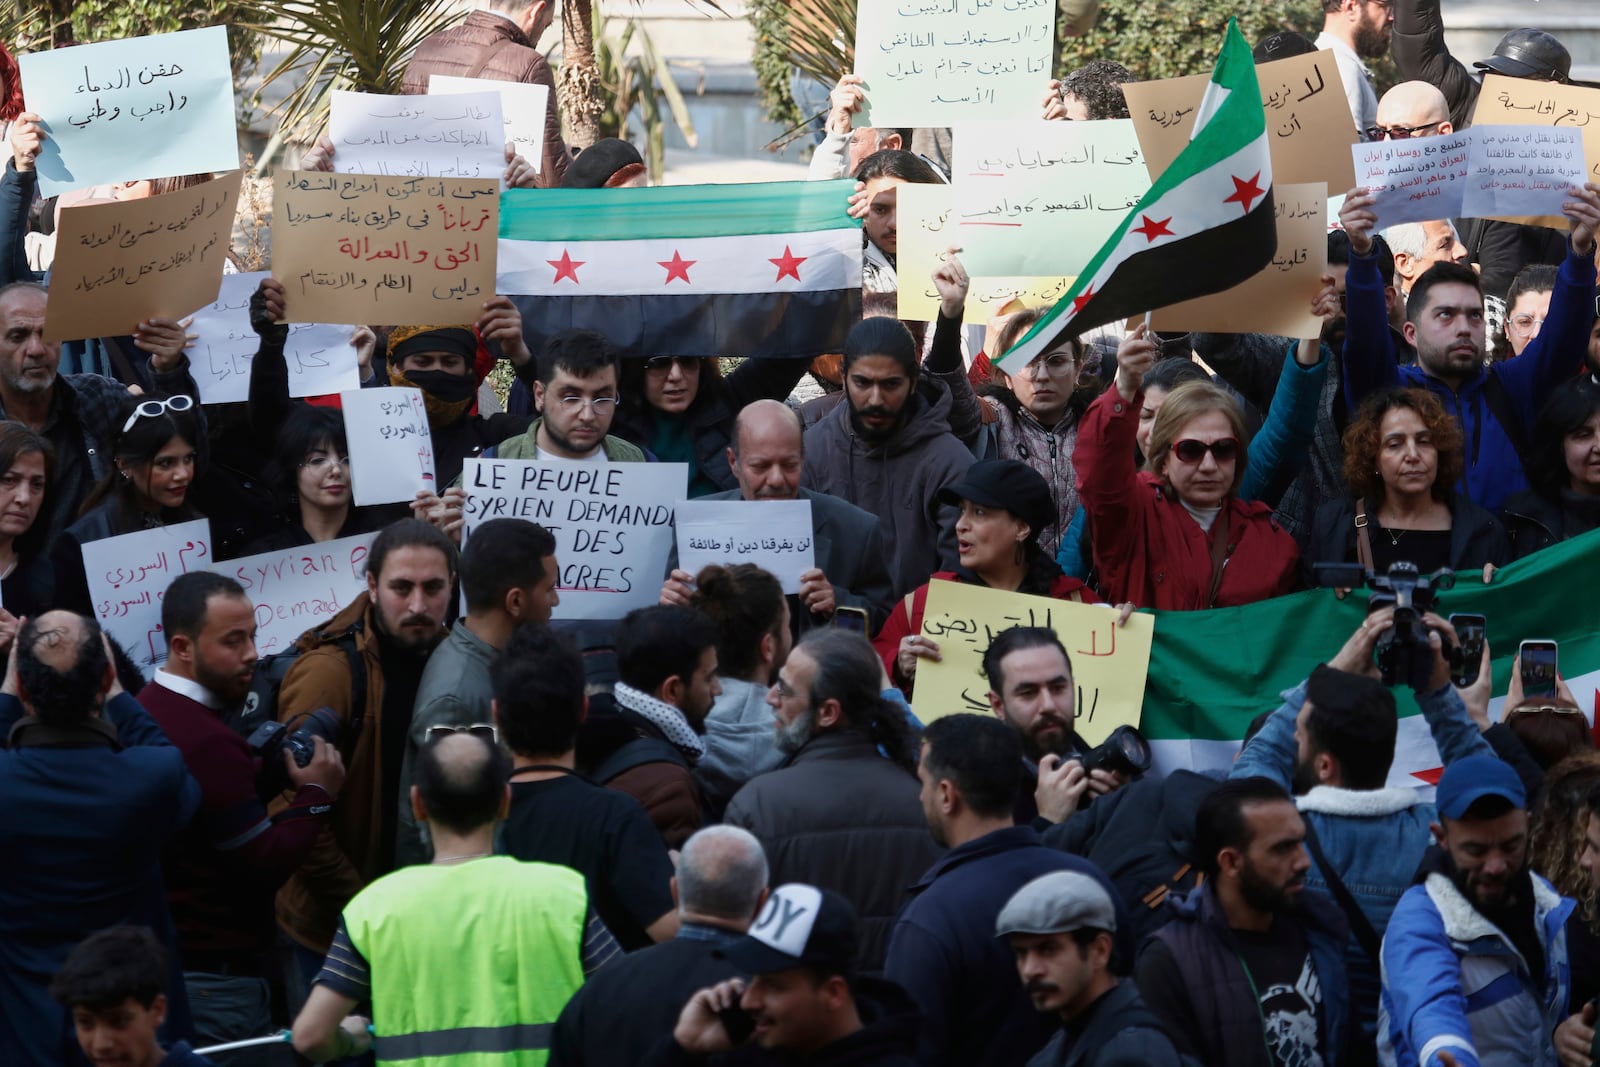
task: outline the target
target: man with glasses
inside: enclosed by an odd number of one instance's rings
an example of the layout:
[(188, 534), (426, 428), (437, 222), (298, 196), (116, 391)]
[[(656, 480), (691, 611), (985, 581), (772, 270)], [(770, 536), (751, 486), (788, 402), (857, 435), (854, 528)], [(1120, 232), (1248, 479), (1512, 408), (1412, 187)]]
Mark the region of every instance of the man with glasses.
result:
[(1325, 27), (1314, 43), (1320, 49), (1330, 49), (1334, 54), (1356, 129), (1364, 136), (1377, 120), (1378, 102), (1371, 75), (1364, 61), (1380, 59), (1388, 53), (1391, 29), (1394, 17), (1392, 0), (1322, 0)]
[(1376, 123), (1365, 128), (1366, 140), (1402, 139), (1451, 133), (1454, 129), (1443, 93), (1434, 86), (1420, 80), (1396, 84), (1376, 103)]
[(550, 337), (538, 359), (537, 380), (533, 392), (535, 407), (540, 413), (525, 433), (503, 442), (489, 453), (507, 459), (536, 459), (550, 458), (591, 463), (646, 461), (644, 450), (609, 433), (619, 402), (620, 361), (618, 352), (603, 336), (586, 330), (569, 330)]

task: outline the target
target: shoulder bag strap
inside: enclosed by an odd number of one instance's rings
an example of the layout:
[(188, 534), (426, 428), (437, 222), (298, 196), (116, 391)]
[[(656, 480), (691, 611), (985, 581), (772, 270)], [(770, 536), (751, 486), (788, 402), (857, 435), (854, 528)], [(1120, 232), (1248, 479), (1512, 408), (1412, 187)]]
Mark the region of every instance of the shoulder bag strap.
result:
[(1361, 910), (1337, 872), (1328, 861), (1322, 850), (1311, 819), (1307, 817), (1303, 820), (1306, 828), (1305, 844), (1339, 906), (1346, 916), (1357, 942), (1374, 966), (1381, 966), (1380, 957), (1381, 940), (1371, 922)]
[(1365, 502), (1359, 499), (1356, 504), (1355, 520), (1358, 562), (1370, 573), (1373, 569), (1373, 558), (1369, 530), (1369, 522), (1365, 509)]
[(1225, 499), (1213, 526), (1210, 549), (1211, 561), (1211, 583), (1206, 608), (1214, 607), (1221, 583), (1228, 557), (1229, 515), (1229, 507), (1231, 500)]
[(492, 60), (495, 56), (510, 40), (506, 37), (497, 37), (494, 42), (482, 51), (477, 59), (464, 76), (468, 78), (478, 78), (482, 71)]

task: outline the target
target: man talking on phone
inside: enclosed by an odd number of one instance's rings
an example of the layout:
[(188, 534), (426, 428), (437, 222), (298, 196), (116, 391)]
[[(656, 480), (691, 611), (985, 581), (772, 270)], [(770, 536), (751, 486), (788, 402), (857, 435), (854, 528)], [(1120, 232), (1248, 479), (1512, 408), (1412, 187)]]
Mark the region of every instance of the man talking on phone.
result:
[(703, 1063), (706, 1057), (747, 1046), (753, 1051), (739, 1063), (815, 1067), (867, 1063), (879, 1067), (916, 1067), (913, 1052), (922, 1018), (905, 992), (891, 983), (858, 975), (854, 911), (842, 896), (810, 885), (791, 883), (775, 889), (749, 934), (725, 949), (726, 959), (750, 979), (735, 978), (698, 991), (685, 1005), (673, 1034), (658, 1046), (650, 1062), (655, 1067)]

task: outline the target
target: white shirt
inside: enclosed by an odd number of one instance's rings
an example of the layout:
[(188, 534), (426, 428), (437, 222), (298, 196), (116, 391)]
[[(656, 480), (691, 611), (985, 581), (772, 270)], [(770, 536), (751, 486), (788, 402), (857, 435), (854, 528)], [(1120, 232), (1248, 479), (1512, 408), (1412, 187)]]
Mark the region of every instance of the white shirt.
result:
[(1364, 141), (1367, 129), (1376, 124), (1377, 98), (1370, 73), (1361, 59), (1351, 47), (1325, 30), (1314, 42), (1319, 49), (1330, 49), (1334, 54), (1344, 87), (1348, 105), (1359, 134)]
[(597, 447), (591, 455), (580, 458), (572, 458), (545, 453), (535, 446), (535, 458), (557, 460), (585, 464), (604, 464), (609, 462), (603, 446)]
[(153, 681), (170, 691), (194, 701), (212, 710), (216, 710), (222, 707), (222, 702), (196, 681), (173, 674), (158, 668), (154, 671)]
[(1221, 507), (1209, 508), (1199, 508), (1192, 506), (1185, 500), (1179, 497), (1180, 502), (1188, 513), (1200, 524), (1205, 531), (1209, 533), (1221, 511)]

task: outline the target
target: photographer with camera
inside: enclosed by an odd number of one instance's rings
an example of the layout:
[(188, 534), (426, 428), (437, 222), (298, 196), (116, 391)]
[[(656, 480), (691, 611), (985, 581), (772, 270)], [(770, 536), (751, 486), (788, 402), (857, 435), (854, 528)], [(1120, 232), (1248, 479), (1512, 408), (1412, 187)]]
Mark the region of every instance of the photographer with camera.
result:
[[(1381, 679), (1374, 653), (1385, 634), (1393, 631), (1396, 609), (1386, 606), (1369, 615), (1330, 662), (1315, 669), (1306, 681), (1284, 694), (1284, 702), (1245, 745), (1229, 777), (1265, 777), (1292, 791), (1304, 820), (1312, 865), (1305, 878), (1308, 887), (1330, 893), (1345, 912), (1354, 936), (1345, 950), (1355, 1024), (1346, 1064), (1375, 1063), (1379, 988), (1378, 947), (1398, 899), (1408, 889), (1428, 847), (1436, 809), (1408, 785), (1386, 788), (1394, 758), (1398, 725), (1395, 700), (1389, 685), (1409, 679)], [(1425, 679), (1409, 678), (1439, 752), (1446, 766), (1471, 756), (1494, 757), (1451, 681), (1450, 649), (1457, 637), (1449, 622), (1428, 611), (1419, 617), (1426, 628), (1432, 669)]]
[[(238, 582), (212, 571), (184, 573), (170, 584), (162, 602), (162, 627), (169, 658), (137, 698), (179, 751), (202, 793), (198, 815), (167, 849), (163, 864), (168, 899), (176, 922), (179, 952), (200, 1046), (252, 1038), (271, 1029), (270, 960), (274, 942), (272, 903), (276, 890), (308, 856), (344, 781), (344, 765), (337, 749), (320, 737), (308, 738), (302, 763), (280, 728), (259, 764), (248, 742), (223, 723), (218, 713), (237, 704), (249, 690), (256, 666), (254, 606)], [(257, 778), (281, 789), (284, 782), (294, 790), (292, 802), (269, 819)]]

